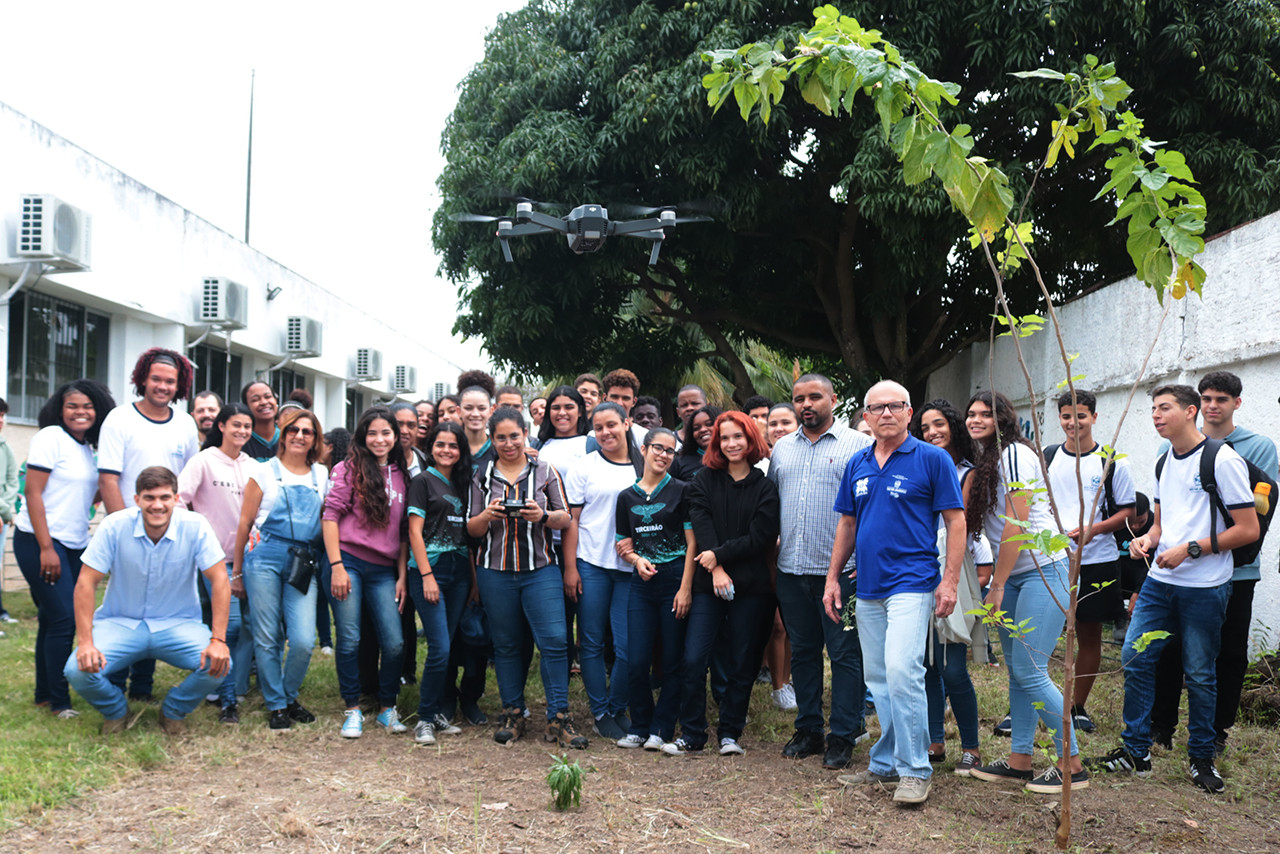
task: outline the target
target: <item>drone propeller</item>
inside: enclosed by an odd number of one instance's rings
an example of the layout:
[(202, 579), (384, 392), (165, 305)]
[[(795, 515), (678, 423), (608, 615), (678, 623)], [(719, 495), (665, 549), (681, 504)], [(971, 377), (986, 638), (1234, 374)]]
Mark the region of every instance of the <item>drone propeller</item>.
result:
[(644, 217), (656, 215), (666, 210), (681, 212), (711, 214), (722, 212), (725, 207), (724, 202), (718, 199), (704, 198), (671, 205), (657, 206), (652, 207), (635, 205), (623, 202), (616, 202), (605, 205), (612, 215), (635, 217)]
[(459, 222), (492, 222), (511, 221), (511, 217), (505, 216), (490, 216), (463, 212), (448, 215), (451, 220)]

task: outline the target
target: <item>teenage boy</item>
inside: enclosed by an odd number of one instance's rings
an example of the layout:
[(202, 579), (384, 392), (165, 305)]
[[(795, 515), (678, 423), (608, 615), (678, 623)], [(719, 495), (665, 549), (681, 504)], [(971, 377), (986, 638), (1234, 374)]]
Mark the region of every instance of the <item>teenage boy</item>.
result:
[(495, 399), (496, 399), (495, 408), (502, 407), (509, 407), (515, 409), (523, 414), (524, 408), (523, 394), (520, 389), (510, 385), (501, 387), (496, 390)]
[[(1229, 729), (1235, 722), (1249, 658), (1249, 637), (1255, 588), (1260, 578), (1260, 562), (1256, 558), (1251, 564), (1233, 568), (1231, 594), (1221, 634), (1220, 649), (1216, 664), (1218, 690), (1214, 717), (1215, 747), (1219, 754), (1225, 749)], [(1203, 376), (1198, 385), (1201, 410), (1201, 430), (1208, 438), (1225, 440), (1238, 454), (1276, 480), (1277, 476), (1277, 449), (1272, 440), (1234, 423), (1234, 414), (1242, 405), (1242, 383), (1238, 376), (1226, 371), (1216, 371)], [(1176, 644), (1166, 648), (1156, 672), (1155, 703), (1152, 715), (1153, 741), (1170, 747), (1178, 719), (1178, 708), (1182, 690), (1182, 663)]]
[(767, 428), (768, 414), (773, 404), (768, 398), (761, 395), (753, 395), (745, 401), (742, 409), (756, 424), (762, 437), (767, 437)]
[(676, 400), (676, 412), (680, 425), (677, 431), (678, 435), (683, 432), (684, 427), (697, 411), (708, 404), (705, 391), (699, 386), (691, 384), (683, 386), (679, 389)]
[(278, 409), (278, 402), (273, 389), (265, 382), (255, 379), (242, 388), (242, 402), (251, 410), (253, 421), (253, 429), (249, 440), (243, 448), (243, 452), (262, 463), (275, 457), (280, 435), (276, 420)]
[[(1059, 422), (1066, 439), (1049, 457), (1048, 480), (1062, 526), (1081, 553), (1076, 620), (1077, 653), (1072, 714), (1075, 730), (1088, 733), (1097, 729), (1086, 712), (1086, 702), (1101, 665), (1103, 623), (1119, 619), (1125, 610), (1120, 588), (1118, 555), (1113, 532), (1123, 529), (1134, 514), (1135, 490), (1127, 458), (1113, 459), (1111, 472), (1104, 487), (1103, 469), (1106, 461), (1092, 431), (1098, 419), (1095, 394), (1076, 389), (1074, 405), (1071, 390), (1058, 397)], [(1095, 513), (1081, 526), (1081, 494), (1083, 490), (1083, 511), (1087, 514), (1100, 490)], [(1077, 462), (1081, 479), (1077, 482)]]
[[(632, 371), (625, 369), (615, 369), (604, 376), (603, 383), (607, 400), (618, 403), (631, 418), (638, 398), (640, 386), (638, 378)], [(632, 420), (631, 430), (636, 448), (642, 447), (648, 430)]]
[(661, 402), (655, 397), (642, 395), (636, 398), (636, 402), (632, 409), (632, 418), (634, 423), (647, 431), (654, 428), (663, 426), (661, 407)]
[[(1150, 570), (1137, 599), (1121, 658), (1125, 674), (1122, 746), (1090, 763), (1095, 770), (1150, 775), (1151, 721), (1157, 661), (1170, 641), (1180, 644), (1188, 696), (1188, 750), (1191, 778), (1197, 786), (1211, 793), (1221, 792), (1225, 785), (1214, 764), (1214, 718), (1217, 690), (1215, 661), (1219, 651), (1222, 627), (1232, 589), (1232, 549), (1256, 541), (1260, 530), (1244, 458), (1227, 446), (1220, 447), (1214, 461), (1214, 478), (1220, 495), (1231, 516), (1232, 525), (1227, 528), (1209, 494), (1200, 487), (1200, 464), (1206, 438), (1195, 426), (1201, 398), (1195, 389), (1184, 385), (1165, 385), (1153, 390), (1153, 422), (1157, 432), (1171, 444), (1154, 489), (1154, 520), (1150, 531), (1130, 542), (1131, 555), (1150, 560)], [(1140, 653), (1136, 645), (1148, 632), (1170, 632), (1170, 637), (1154, 639)], [(1220, 528), (1215, 549), (1210, 537), (1210, 524)]]
[(599, 377), (592, 373), (585, 373), (578, 376), (573, 384), (575, 388), (583, 398), (586, 405), (586, 412), (588, 416), (593, 408), (603, 399), (603, 386)]

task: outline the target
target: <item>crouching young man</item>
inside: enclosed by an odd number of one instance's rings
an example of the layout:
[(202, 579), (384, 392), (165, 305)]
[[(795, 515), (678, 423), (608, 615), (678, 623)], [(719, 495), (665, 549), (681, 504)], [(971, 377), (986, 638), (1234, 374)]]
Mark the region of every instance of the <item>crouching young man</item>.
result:
[[(168, 693), (159, 711), (160, 727), (171, 736), (181, 733), (183, 719), (200, 704), (205, 695), (215, 692), (231, 667), (225, 638), (230, 592), (223, 551), (211, 526), (202, 515), (178, 507), (177, 478), (168, 468), (156, 466), (144, 469), (136, 479), (135, 506), (112, 514), (103, 520), (83, 556), (83, 562), (73, 597), (78, 645), (63, 670), (72, 688), (104, 715), (103, 733), (120, 732), (125, 728), (128, 710), (125, 694), (110, 682), (107, 675), (127, 668), (138, 659), (155, 658), (192, 673)], [(197, 587), (197, 570), (209, 580), (213, 631), (203, 624)], [(97, 587), (108, 575), (112, 576), (101, 607), (94, 611)]]

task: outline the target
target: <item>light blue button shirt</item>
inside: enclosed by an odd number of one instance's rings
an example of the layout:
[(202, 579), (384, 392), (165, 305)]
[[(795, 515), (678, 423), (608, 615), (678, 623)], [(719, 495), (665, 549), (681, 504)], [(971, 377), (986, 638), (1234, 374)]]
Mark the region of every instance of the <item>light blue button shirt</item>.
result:
[(202, 616), (197, 587), (197, 575), (225, 558), (213, 528), (201, 514), (175, 507), (168, 529), (156, 543), (147, 536), (140, 508), (133, 507), (111, 514), (101, 522), (82, 559), (84, 566), (110, 576), (103, 603), (95, 613), (94, 623), (110, 621), (132, 630), (144, 621), (151, 632), (162, 631), (187, 622), (201, 622)]

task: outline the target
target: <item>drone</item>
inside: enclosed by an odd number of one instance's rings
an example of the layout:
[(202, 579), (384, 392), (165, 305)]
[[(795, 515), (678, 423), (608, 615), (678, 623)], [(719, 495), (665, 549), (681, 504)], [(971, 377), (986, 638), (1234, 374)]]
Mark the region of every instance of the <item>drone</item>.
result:
[(653, 242), (648, 264), (655, 265), (668, 230), (682, 223), (713, 221), (709, 216), (678, 216), (674, 206), (636, 209), (644, 218), (624, 221), (610, 220), (607, 208), (598, 204), (580, 204), (562, 218), (536, 211), (532, 200), (522, 199), (517, 202), (515, 217), (498, 217), (467, 213), (452, 214), (452, 220), (469, 222), (497, 222), (498, 228), (495, 234), (501, 245), (504, 259), (509, 263), (514, 261), (508, 241), (512, 238), (545, 233), (558, 233), (564, 235), (571, 250), (577, 255), (599, 250), (610, 236), (631, 236)]

